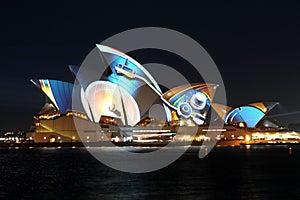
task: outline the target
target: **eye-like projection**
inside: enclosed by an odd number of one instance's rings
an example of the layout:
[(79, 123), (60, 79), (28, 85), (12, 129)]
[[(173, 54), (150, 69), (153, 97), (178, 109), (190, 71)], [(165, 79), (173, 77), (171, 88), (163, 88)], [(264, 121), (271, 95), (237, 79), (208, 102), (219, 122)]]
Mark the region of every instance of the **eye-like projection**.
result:
[(190, 117), (192, 113), (192, 109), (190, 105), (187, 103), (183, 103), (179, 105), (178, 108), (177, 112), (179, 116), (181, 116), (185, 118), (189, 118)]
[(203, 110), (205, 108), (206, 104), (207, 98), (203, 93), (199, 92), (196, 93), (191, 97), (190, 102), (191, 105), (194, 109), (199, 110)]

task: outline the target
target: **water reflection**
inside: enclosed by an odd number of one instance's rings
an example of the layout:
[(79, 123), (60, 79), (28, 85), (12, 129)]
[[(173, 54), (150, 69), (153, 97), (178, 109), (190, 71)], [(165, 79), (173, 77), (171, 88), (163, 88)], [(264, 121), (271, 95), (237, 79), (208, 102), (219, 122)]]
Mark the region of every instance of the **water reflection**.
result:
[(198, 148), (192, 148), (173, 164), (161, 170), (144, 174), (132, 174), (120, 172), (106, 167), (93, 158), (84, 148), (60, 148), (0, 149), (1, 180), (0, 184), (1, 188), (0, 198), (7, 199), (33, 199), (59, 199), (63, 198), (74, 199), (169, 199), (230, 199), (270, 199), (274, 198), (291, 199), (299, 198), (298, 189), (300, 185), (298, 181), (300, 177), (298, 170), (300, 166), (299, 146), (263, 147), (250, 146), (250, 150), (246, 147), (217, 147), (203, 159), (198, 159)]

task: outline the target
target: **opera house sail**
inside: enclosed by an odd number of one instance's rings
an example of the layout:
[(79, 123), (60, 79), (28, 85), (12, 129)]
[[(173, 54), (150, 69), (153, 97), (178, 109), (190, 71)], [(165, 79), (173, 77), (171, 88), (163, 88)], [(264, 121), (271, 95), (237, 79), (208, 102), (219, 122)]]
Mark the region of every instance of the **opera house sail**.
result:
[[(69, 68), (75, 79), (73, 83), (49, 79), (39, 79), (31, 80), (50, 100), (35, 118), (35, 131), (28, 134), (36, 142), (74, 142), (78, 141), (91, 142), (97, 142), (107, 139), (117, 142), (121, 141), (128, 142), (149, 142), (172, 141), (187, 136), (178, 134), (179, 126), (188, 134), (190, 127), (198, 127), (196, 135), (202, 139), (207, 138), (206, 134), (211, 130), (207, 130), (207, 118), (212, 110), (217, 113), (225, 127), (220, 129), (226, 134), (227, 129), (244, 130), (235, 132), (245, 137), (249, 129), (254, 129), (264, 117), (277, 103), (255, 103), (233, 108), (212, 102), (218, 85), (216, 84), (197, 83), (182, 85), (163, 91), (150, 72), (135, 60), (122, 52), (104, 45), (96, 45), (102, 64), (93, 71), (83, 67), (70, 65)], [(162, 109), (158, 109), (159, 114), (155, 116), (148, 110), (154, 105), (158, 105)], [(80, 123), (80, 128), (75, 125)]]

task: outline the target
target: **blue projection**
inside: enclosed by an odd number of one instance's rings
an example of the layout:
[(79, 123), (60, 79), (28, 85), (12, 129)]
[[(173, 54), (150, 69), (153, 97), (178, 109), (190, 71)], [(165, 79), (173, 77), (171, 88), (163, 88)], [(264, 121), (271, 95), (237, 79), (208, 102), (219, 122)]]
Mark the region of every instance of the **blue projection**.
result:
[(228, 125), (229, 124), (237, 122), (245, 122), (249, 128), (254, 128), (259, 121), (265, 116), (265, 113), (261, 111), (261, 110), (255, 107), (249, 106), (243, 106), (241, 107), (235, 108), (235, 109), (228, 113), (225, 119), (225, 121)]

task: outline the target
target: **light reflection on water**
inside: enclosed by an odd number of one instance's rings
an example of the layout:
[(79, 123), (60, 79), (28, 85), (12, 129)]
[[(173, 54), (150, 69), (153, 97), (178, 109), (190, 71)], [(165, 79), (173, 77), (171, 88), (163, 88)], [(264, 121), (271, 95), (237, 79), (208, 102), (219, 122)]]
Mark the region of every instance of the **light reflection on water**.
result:
[[(199, 147), (193, 147), (174, 163), (161, 170), (145, 174), (130, 174), (116, 171), (105, 166), (96, 160), (83, 148), (54, 148), (0, 149), (0, 164), (1, 168), (0, 199), (64, 199), (146, 199), (150, 198), (155, 199), (221, 199), (300, 199), (299, 187), (300, 170), (300, 146), (292, 146), (292, 154), (289, 153), (290, 146), (251, 146), (249, 150), (245, 147), (216, 147), (205, 159), (198, 159), (198, 153)], [(110, 148), (105, 150), (114, 150)]]

